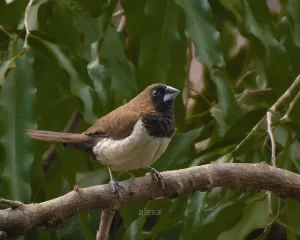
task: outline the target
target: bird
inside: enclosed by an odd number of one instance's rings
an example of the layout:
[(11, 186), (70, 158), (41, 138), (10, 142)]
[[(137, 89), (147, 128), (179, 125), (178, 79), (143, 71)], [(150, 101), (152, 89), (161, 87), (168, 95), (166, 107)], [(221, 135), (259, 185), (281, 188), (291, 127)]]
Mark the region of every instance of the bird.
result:
[(94, 160), (98, 161), (107, 167), (113, 192), (118, 194), (122, 199), (121, 192), (122, 187), (114, 178), (112, 172), (119, 171), (127, 172), (133, 170), (145, 168), (149, 170), (153, 177), (164, 189), (164, 179), (160, 173), (151, 166), (166, 150), (175, 131), (174, 106), (174, 100), (180, 91), (173, 87), (160, 83), (156, 83), (147, 87), (135, 97), (127, 103), (115, 109), (99, 119), (90, 127), (82, 133), (70, 133), (28, 129), (26, 133), (34, 139), (43, 141), (63, 143), (64, 145), (72, 147), (86, 154)]

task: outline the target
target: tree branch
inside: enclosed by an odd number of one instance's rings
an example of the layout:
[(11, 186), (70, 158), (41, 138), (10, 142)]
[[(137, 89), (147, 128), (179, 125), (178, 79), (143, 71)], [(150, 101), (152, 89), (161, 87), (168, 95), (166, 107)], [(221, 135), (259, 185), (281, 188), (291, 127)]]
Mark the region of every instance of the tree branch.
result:
[(286, 113), (282, 119), (289, 119), (290, 115), (291, 112), (294, 106), (300, 97), (300, 92), (299, 90), (296, 96), (290, 104), (288, 109)]
[(116, 211), (116, 209), (110, 208), (105, 208), (107, 209), (103, 209), (101, 214), (101, 218), (99, 226), (99, 230), (97, 231), (96, 240), (104, 240), (108, 239), (110, 227), (114, 216)]
[(197, 191), (209, 191), (216, 187), (226, 187), (232, 189), (258, 189), (271, 191), (283, 198), (291, 198), (300, 201), (300, 175), (281, 169), (270, 166), (264, 163), (257, 164), (239, 163), (227, 163), (223, 164), (211, 164), (173, 171), (162, 172), (165, 182), (165, 188), (161, 189), (159, 185), (154, 182), (150, 175), (131, 180), (120, 182), (125, 190), (121, 201), (111, 190), (111, 186), (108, 184), (78, 189), (60, 197), (41, 203), (25, 205), (19, 208), (0, 210), (0, 231), (6, 231), (10, 236), (17, 233), (24, 232), (38, 226), (55, 226), (63, 220), (81, 211), (98, 208), (115, 208), (121, 205), (132, 203), (143, 200), (152, 200), (161, 197), (175, 198), (181, 195)]
[[(300, 76), (299, 74), (292, 84), (278, 100), (268, 109), (267, 114), (269, 111), (270, 115), (269, 117), (272, 117), (272, 115), (277, 109), (279, 105), (283, 103), (284, 100), (290, 96), (292, 92), (300, 82)], [(244, 144), (245, 141), (249, 139), (249, 137), (253, 135), (258, 129), (265, 120), (267, 113), (252, 129), (248, 135), (240, 142), (232, 152), (234, 152), (238, 151), (240, 147)], [(298, 99), (294, 100), (297, 101), (297, 100)], [(297, 99), (297, 96), (296, 97)]]
[(24, 49), (28, 48), (28, 37), (30, 33), (28, 23), (28, 16), (30, 9), (31, 5), (32, 7), (33, 0), (30, 0), (28, 3), (28, 4), (25, 10), (24, 22), (25, 28), (26, 33), (23, 47)]
[(0, 205), (11, 207), (13, 209), (20, 207), (24, 205), (22, 202), (18, 201), (14, 201), (5, 199), (0, 197)]
[(271, 142), (271, 162), (272, 166), (276, 167), (276, 144), (272, 129), (272, 116), (273, 116), (270, 110), (269, 112), (268, 110), (267, 115), (267, 129)]

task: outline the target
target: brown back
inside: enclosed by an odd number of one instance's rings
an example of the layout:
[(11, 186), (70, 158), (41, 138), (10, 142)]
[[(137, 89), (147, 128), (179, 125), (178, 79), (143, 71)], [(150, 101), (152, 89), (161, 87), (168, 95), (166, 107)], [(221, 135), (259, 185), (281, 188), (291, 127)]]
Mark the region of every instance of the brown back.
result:
[(92, 136), (105, 137), (109, 137), (115, 140), (123, 139), (130, 135), (133, 130), (135, 124), (143, 115), (148, 114), (155, 114), (156, 112), (151, 99), (151, 90), (156, 84), (155, 84), (149, 86), (129, 102), (119, 107), (96, 121), (94, 125), (93, 125), (83, 133)]

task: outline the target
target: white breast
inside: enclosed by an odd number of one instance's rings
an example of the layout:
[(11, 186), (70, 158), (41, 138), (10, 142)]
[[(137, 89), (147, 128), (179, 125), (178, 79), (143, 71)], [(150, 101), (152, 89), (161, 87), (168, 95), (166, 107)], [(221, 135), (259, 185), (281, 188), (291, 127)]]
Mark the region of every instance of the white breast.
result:
[(93, 149), (93, 151), (99, 161), (106, 166), (110, 166), (113, 171), (124, 171), (133, 170), (149, 166), (159, 158), (166, 149), (170, 141), (170, 138), (159, 138), (150, 136), (144, 126), (141, 120), (138, 120), (134, 127), (133, 131), (130, 136), (121, 140), (114, 140), (107, 138), (101, 139)]

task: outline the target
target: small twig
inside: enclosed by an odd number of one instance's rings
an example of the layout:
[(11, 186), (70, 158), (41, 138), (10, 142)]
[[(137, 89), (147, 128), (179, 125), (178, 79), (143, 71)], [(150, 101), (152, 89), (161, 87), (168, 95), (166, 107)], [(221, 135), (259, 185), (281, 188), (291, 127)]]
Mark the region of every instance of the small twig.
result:
[(273, 94), (274, 92), (272, 88), (268, 88), (264, 89), (252, 90), (247, 90), (241, 93), (236, 95), (236, 97), (239, 102), (241, 101), (248, 96), (252, 96), (251, 95), (255, 96), (266, 95)]
[[(277, 213), (275, 217), (273, 217), (272, 210), (270, 213), (270, 209), (269, 210), (269, 219), (271, 219), (266, 225), (263, 232), (259, 237), (259, 239), (266, 239), (266, 238), (270, 231), (272, 231), (272, 227), (273, 227), (275, 222), (277, 222), (281, 225), (280, 221), (278, 220), (283, 209), (283, 201), (280, 197), (278, 200), (278, 208)], [(270, 207), (270, 205), (269, 204), (269, 209)], [(270, 214), (271, 213), (271, 216)]]
[(268, 208), (268, 216), (273, 216), (272, 205), (272, 194), (271, 196), (272, 192), (268, 191), (267, 191), (266, 195), (267, 193)]
[(12, 34), (10, 34), (1, 24), (0, 26), (0, 30), (4, 33), (11, 39), (13, 39), (14, 38)]
[(282, 118), (282, 120), (289, 119), (290, 114), (294, 106), (300, 97), (300, 92), (299, 90), (296, 96), (290, 104), (288, 109), (286, 113)]
[(199, 95), (195, 96), (189, 96), (192, 98), (197, 99), (201, 98), (210, 108), (216, 105), (214, 102), (210, 102), (210, 100), (205, 97), (202, 93), (186, 85), (184, 87), (197, 94)]
[(97, 230), (96, 240), (104, 240), (108, 239), (110, 227), (114, 216), (116, 211), (116, 209), (112, 208), (105, 208), (107, 209), (103, 209), (101, 214), (101, 218), (98, 231)]
[(255, 72), (257, 72), (257, 70), (255, 69), (251, 69), (253, 70), (249, 70), (244, 73), (238, 80), (235, 85), (235, 88), (238, 88), (246, 77), (250, 75)]
[(257, 131), (261, 124), (265, 121), (266, 117), (265, 115), (252, 129), (248, 135), (242, 140), (232, 152), (236, 152), (244, 143), (244, 142), (248, 140), (250, 136), (251, 136)]
[[(300, 75), (298, 75), (298, 76), (293, 83), (279, 99), (269, 108), (267, 112), (275, 112), (278, 107), (286, 98), (290, 96), (291, 93), (294, 89), (300, 82)], [(249, 139), (249, 137), (257, 131), (261, 124), (265, 121), (266, 117), (266, 114), (254, 127), (250, 132), (238, 145), (232, 152), (234, 152), (238, 151), (245, 141)]]
[(119, 16), (123, 16), (125, 12), (123, 9), (120, 10), (112, 14), (114, 15), (111, 16), (115, 17)]
[(279, 217), (283, 209), (283, 200), (280, 198), (279, 197), (278, 204), (278, 210), (276, 216), (268, 223), (266, 227), (271, 227), (276, 220), (277, 222), (277, 220)]
[(273, 115), (270, 110), (269, 112), (268, 110), (267, 115), (267, 127), (268, 131), (267, 129), (271, 142), (271, 162), (272, 166), (276, 167), (276, 151), (275, 153), (276, 148), (276, 144), (274, 136), (272, 130), (272, 117)]
[(186, 83), (186, 85), (185, 83), (187, 90), (188, 88), (187, 95), (187, 100), (189, 99), (190, 95), (189, 91), (190, 87), (190, 70), (191, 64), (193, 57), (193, 49), (192, 42), (188, 37), (187, 40), (187, 44), (188, 42), (187, 46), (188, 48), (187, 52), (187, 56), (186, 73), (186, 80), (185, 78)]
[(298, 76), (293, 83), (286, 91), (275, 103), (270, 109), (272, 112), (276, 112), (275, 111), (278, 107), (286, 98), (290, 96), (290, 95), (294, 89), (300, 82), (300, 75), (298, 75)]
[(117, 29), (117, 32), (123, 32), (123, 31), (125, 27), (126, 21), (126, 17), (127, 16), (123, 15), (122, 16)]
[[(193, 44), (191, 40), (192, 39), (187, 38), (188, 47), (187, 54), (187, 69), (186, 67), (187, 72), (186, 73), (188, 82), (190, 81), (190, 77), (189, 79), (190, 73), (189, 75), (191, 63), (194, 56), (193, 51)], [(189, 83), (188, 86), (190, 86)]]
[(26, 34), (25, 37), (23, 48), (27, 49), (29, 47), (28, 44), (28, 37), (30, 33), (28, 25), (28, 14), (30, 10), (30, 8), (33, 2), (33, 0), (30, 0), (25, 10), (24, 22)]
[(2, 198), (0, 198), (0, 205), (11, 207), (13, 209), (15, 209), (22, 206), (25, 206), (25, 204), (23, 204), (23, 203), (19, 201), (15, 201)]

